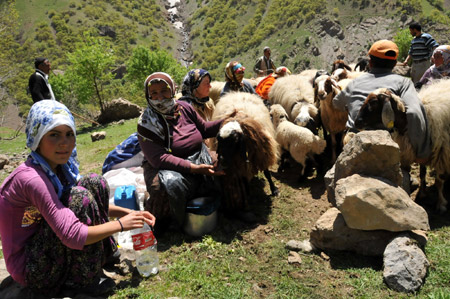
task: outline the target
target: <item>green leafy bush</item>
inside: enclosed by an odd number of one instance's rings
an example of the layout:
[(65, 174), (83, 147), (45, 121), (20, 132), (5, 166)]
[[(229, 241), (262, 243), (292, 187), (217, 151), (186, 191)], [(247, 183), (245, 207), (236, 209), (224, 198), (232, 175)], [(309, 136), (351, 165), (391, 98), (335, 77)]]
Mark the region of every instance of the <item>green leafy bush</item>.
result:
[(399, 30), (394, 37), (394, 41), (397, 45), (399, 49), (398, 61), (403, 61), (407, 57), (410, 46), (410, 45), (412, 38), (408, 28), (404, 28), (406, 29)]

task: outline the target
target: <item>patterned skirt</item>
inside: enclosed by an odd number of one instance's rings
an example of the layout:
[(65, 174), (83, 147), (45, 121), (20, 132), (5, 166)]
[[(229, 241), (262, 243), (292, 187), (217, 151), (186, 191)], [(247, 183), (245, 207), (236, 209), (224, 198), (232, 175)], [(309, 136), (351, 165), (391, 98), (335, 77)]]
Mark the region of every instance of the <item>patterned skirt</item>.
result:
[[(55, 295), (61, 290), (68, 288), (76, 289), (87, 286), (103, 273), (102, 266), (107, 257), (114, 253), (118, 249), (115, 240), (111, 237), (90, 245), (84, 246), (83, 250), (76, 250), (69, 248), (63, 244), (46, 221), (42, 221), (39, 229), (27, 244), (25, 249), (26, 259), (26, 266), (25, 270), (27, 287), (36, 292), (47, 295)], [(62, 196), (61, 200), (64, 205), (72, 210), (82, 223), (92, 226), (108, 222), (109, 196), (109, 187), (107, 181), (101, 176), (93, 173), (85, 176), (68, 192)]]

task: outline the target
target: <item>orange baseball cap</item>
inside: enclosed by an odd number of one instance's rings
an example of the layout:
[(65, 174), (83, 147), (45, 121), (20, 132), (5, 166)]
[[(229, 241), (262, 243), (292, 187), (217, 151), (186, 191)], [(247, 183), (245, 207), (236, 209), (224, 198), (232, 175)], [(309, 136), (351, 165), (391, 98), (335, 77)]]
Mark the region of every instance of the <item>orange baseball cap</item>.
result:
[(399, 51), (398, 47), (394, 42), (387, 40), (380, 40), (376, 42), (371, 46), (371, 47), (368, 54), (382, 59), (395, 60), (397, 59)]

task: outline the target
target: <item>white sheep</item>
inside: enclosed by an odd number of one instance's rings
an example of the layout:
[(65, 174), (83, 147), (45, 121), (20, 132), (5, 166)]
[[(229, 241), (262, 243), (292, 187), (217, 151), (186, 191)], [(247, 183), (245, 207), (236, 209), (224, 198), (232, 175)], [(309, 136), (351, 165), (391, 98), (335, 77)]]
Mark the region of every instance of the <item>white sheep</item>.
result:
[[(331, 141), (332, 157), (331, 163), (334, 163), (336, 159), (338, 150), (338, 143), (335, 136), (344, 132), (346, 128), (346, 123), (348, 119), (348, 113), (345, 111), (341, 111), (335, 108), (332, 103), (333, 98), (345, 88), (351, 80), (349, 79), (343, 79), (337, 83), (331, 76), (323, 75), (316, 78), (314, 91), (315, 101), (320, 102), (319, 108), (320, 112), (321, 123), (324, 130), (330, 134)], [(342, 142), (339, 146), (342, 147)]]
[(211, 98), (216, 105), (219, 100), (220, 94), (225, 84), (225, 82), (219, 81), (213, 81), (209, 84), (211, 84), (211, 88), (210, 89), (209, 94), (210, 100)]
[(276, 140), (283, 149), (290, 153), (290, 154), (294, 160), (301, 164), (302, 168), (300, 176), (304, 176), (306, 158), (309, 157), (313, 159), (313, 154), (321, 154), (324, 150), (326, 146), (326, 141), (314, 134), (308, 129), (294, 124), (288, 120), (288, 116), (282, 105), (276, 104), (271, 106), (270, 113), (275, 130), (275, 136)]
[[(254, 94), (242, 92), (230, 92), (223, 96), (218, 103), (214, 112), (213, 119), (225, 119), (217, 137), (217, 143), (213, 146), (217, 151), (219, 158), (219, 164), (225, 168), (226, 176), (233, 176), (236, 178), (243, 178), (246, 185), (259, 171), (263, 171), (266, 177), (269, 182), (272, 195), (277, 195), (278, 191), (273, 182), (270, 175), (269, 168), (276, 165), (279, 157), (279, 150), (269, 113), (261, 98)], [(246, 192), (241, 192), (242, 196), (248, 196), (248, 186)]]
[(319, 120), (318, 109), (314, 104), (314, 91), (312, 86), (305, 75), (291, 75), (283, 77), (277, 79), (273, 85), (269, 93), (269, 102), (272, 104), (280, 104), (286, 111), (291, 121), (298, 125), (308, 127), (313, 131), (317, 131), (317, 125)]
[(353, 79), (357, 78), (362, 75), (366, 73), (362, 71), (350, 71), (346, 69), (342, 68), (339, 68), (332, 72), (332, 78), (337, 81), (339, 81), (343, 79)]
[[(450, 103), (448, 87), (450, 84), (450, 79), (438, 81), (421, 89), (419, 96), (422, 101), (427, 117), (428, 125), (431, 135), (432, 151), (430, 159), (426, 164), (430, 166), (434, 169), (436, 174), (435, 181), (438, 192), (438, 199), (436, 207), (438, 211), (443, 212), (447, 210), (447, 201), (444, 196), (443, 192), (443, 188), (445, 180), (450, 175)], [(406, 115), (406, 109), (400, 98), (384, 87), (375, 91), (369, 95), (361, 108), (355, 121), (355, 126), (359, 128), (370, 128), (381, 122), (387, 128), (392, 129), (392, 124), (394, 129), (392, 134), (393, 140), (399, 144), (401, 156), (401, 162), (402, 166), (408, 166), (416, 160), (415, 153), (411, 145), (408, 135), (405, 134), (407, 122)], [(423, 174), (421, 174), (421, 189), (425, 187)]]

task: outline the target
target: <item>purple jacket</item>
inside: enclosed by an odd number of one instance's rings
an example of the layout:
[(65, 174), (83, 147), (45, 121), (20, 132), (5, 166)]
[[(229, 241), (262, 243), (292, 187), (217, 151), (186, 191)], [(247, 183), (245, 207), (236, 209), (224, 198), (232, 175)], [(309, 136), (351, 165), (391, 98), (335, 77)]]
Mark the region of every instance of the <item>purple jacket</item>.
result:
[[(190, 172), (190, 162), (185, 159), (201, 149), (201, 145), (204, 139), (214, 137), (217, 135), (223, 120), (205, 122), (188, 102), (179, 101), (177, 102), (181, 107), (181, 114), (177, 119), (169, 121), (169, 134), (173, 137), (171, 141), (171, 152), (167, 152), (166, 148), (160, 143), (145, 139), (140, 136), (138, 137), (140, 145), (146, 159), (154, 168), (159, 169), (173, 170), (180, 172)], [(145, 128), (138, 126), (138, 132), (145, 132)]]
[(62, 204), (58, 198), (53, 185), (39, 166), (32, 163), (30, 159), (18, 167), (3, 183), (0, 189), (0, 233), (7, 270), (15, 281), (25, 286), (25, 246), (28, 241), (38, 229), (37, 221), (44, 218), (65, 246), (79, 250), (83, 249), (88, 233), (88, 226), (80, 222), (73, 212)]

